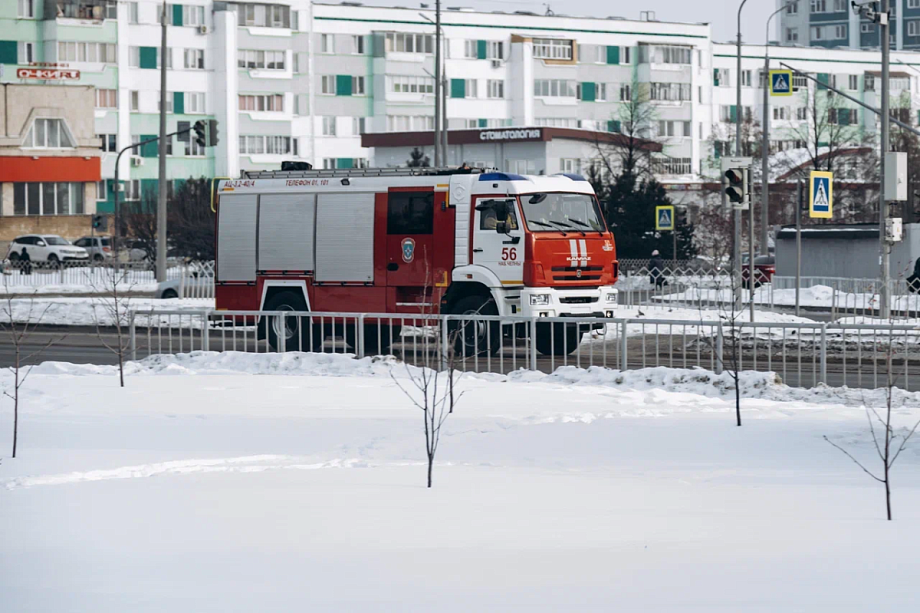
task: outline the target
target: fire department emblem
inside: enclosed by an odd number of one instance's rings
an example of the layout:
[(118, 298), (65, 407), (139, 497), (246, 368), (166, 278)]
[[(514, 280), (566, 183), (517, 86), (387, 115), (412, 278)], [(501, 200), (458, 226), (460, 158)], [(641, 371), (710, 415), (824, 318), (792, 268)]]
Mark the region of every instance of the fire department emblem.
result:
[(410, 238), (405, 238), (401, 243), (402, 258), (406, 263), (410, 263), (414, 260), (414, 256), (416, 244), (414, 239)]
[(609, 240), (606, 240), (602, 248), (604, 252), (609, 252), (613, 250), (613, 246)]

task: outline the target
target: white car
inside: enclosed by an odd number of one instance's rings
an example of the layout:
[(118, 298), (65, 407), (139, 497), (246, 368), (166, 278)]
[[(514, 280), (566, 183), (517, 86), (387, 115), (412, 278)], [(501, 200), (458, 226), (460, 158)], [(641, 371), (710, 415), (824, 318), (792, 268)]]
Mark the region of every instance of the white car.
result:
[(25, 248), (33, 264), (47, 264), (54, 267), (58, 266), (62, 263), (86, 263), (89, 259), (89, 255), (86, 249), (73, 245), (65, 239), (56, 235), (25, 235), (16, 238), (9, 246), (7, 258), (13, 265), (20, 260), (23, 248)]

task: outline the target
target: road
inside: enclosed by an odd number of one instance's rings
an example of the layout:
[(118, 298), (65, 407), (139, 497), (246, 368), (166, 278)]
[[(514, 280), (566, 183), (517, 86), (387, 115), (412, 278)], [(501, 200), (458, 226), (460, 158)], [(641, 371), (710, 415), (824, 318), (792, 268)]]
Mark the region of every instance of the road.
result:
[[(99, 334), (87, 327), (65, 330), (38, 330), (32, 334), (22, 348), (22, 354), (27, 355), (43, 349), (37, 361), (63, 361), (76, 363), (117, 364), (117, 354), (106, 346), (118, 347), (118, 337), (113, 331)], [(691, 367), (698, 365), (707, 369), (713, 369), (712, 357), (704, 348), (691, 347), (682, 352), (680, 344), (669, 345), (667, 336), (661, 335), (656, 344), (653, 337), (630, 337), (628, 351), (630, 368), (653, 366)], [(803, 354), (800, 363), (795, 352), (778, 353), (775, 348), (769, 361), (762, 351), (758, 353), (756, 368), (750, 353), (744, 355), (742, 370), (775, 371), (790, 386), (813, 387), (819, 378), (818, 360), (810, 353)], [(867, 355), (857, 356), (849, 349), (845, 366), (841, 354), (828, 353), (827, 384), (833, 387), (845, 385), (870, 388), (885, 385), (884, 360), (874, 361)], [(581, 351), (565, 358), (538, 356), (537, 365), (542, 372), (550, 372), (562, 365), (618, 367), (619, 349), (615, 341), (582, 345)], [(152, 353), (184, 352), (201, 348), (200, 335), (190, 341), (187, 329), (180, 337), (175, 331), (172, 336), (138, 331), (137, 354), (140, 359)], [(528, 357), (523, 341), (518, 340), (515, 348), (508, 346), (494, 358), (467, 358), (464, 370), (507, 372), (526, 365)], [(909, 356), (906, 372), (903, 358), (895, 361), (896, 386), (913, 391), (920, 391), (920, 347)], [(240, 332), (235, 338), (212, 331), (210, 348), (217, 351), (234, 349), (255, 352), (257, 347), (251, 333), (245, 340)], [(408, 361), (433, 363), (433, 356), (422, 351), (420, 342), (416, 353), (411, 340), (406, 340), (405, 351)], [(11, 343), (2, 343), (0, 347), (0, 367), (14, 364), (15, 351)], [(327, 342), (325, 351), (345, 352), (342, 341)], [(258, 352), (267, 351), (263, 340), (258, 345)], [(402, 354), (402, 348), (397, 344), (393, 353)]]

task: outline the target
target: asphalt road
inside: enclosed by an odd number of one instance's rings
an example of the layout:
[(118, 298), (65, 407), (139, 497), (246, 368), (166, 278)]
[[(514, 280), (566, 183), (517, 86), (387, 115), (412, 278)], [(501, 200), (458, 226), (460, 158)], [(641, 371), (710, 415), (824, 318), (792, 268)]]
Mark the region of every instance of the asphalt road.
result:
[[(37, 330), (27, 339), (20, 350), (23, 356), (42, 350), (34, 361), (63, 361), (75, 363), (117, 364), (117, 353), (105, 346), (118, 347), (118, 337), (112, 332), (97, 334), (94, 330), (83, 328), (66, 330)], [(683, 353), (668, 344), (667, 337), (660, 337), (657, 347), (653, 339), (647, 337), (644, 348), (641, 337), (630, 337), (628, 350), (630, 369), (656, 365), (679, 367), (699, 365), (708, 369), (712, 368), (711, 357), (702, 350), (698, 356), (695, 348)], [(830, 351), (828, 357), (827, 384), (835, 387), (843, 385), (871, 388), (885, 385), (884, 361), (874, 362), (865, 354), (859, 362), (851, 351), (844, 366), (840, 355)], [(789, 386), (814, 387), (819, 377), (817, 360), (809, 353), (803, 355), (800, 364), (794, 352), (788, 352), (784, 358), (774, 352), (771, 361), (762, 353), (758, 354), (756, 370), (767, 371), (769, 365)], [(538, 356), (538, 369), (548, 373), (564, 364), (581, 366), (602, 365), (618, 368), (616, 342), (604, 344), (582, 345), (581, 355), (573, 354), (566, 358)], [(200, 349), (200, 338), (196, 336), (191, 347), (188, 331), (184, 331), (180, 341), (178, 334), (159, 336), (139, 331), (137, 339), (137, 354), (140, 359), (152, 353), (170, 353)], [(507, 348), (498, 356), (491, 358), (467, 359), (465, 370), (508, 372), (527, 363), (527, 351), (519, 340), (517, 349)], [(920, 392), (920, 351), (915, 351), (905, 368), (903, 360), (896, 361), (894, 370), (898, 387)], [(239, 333), (235, 340), (229, 335), (224, 336), (219, 332), (212, 332), (210, 348), (217, 351), (234, 349), (256, 351), (256, 344), (251, 334), (245, 341)], [(0, 366), (11, 366), (15, 359), (15, 349), (11, 343), (0, 343)], [(408, 360), (420, 362), (425, 359), (421, 353), (413, 360), (412, 342), (406, 340)], [(750, 354), (744, 357), (743, 370), (750, 370), (754, 366)], [(343, 346), (341, 340), (335, 342), (335, 352), (343, 352)], [(264, 353), (266, 344), (262, 340), (257, 350)], [(327, 343), (326, 350), (332, 351), (333, 343)], [(398, 345), (394, 352), (400, 353)]]

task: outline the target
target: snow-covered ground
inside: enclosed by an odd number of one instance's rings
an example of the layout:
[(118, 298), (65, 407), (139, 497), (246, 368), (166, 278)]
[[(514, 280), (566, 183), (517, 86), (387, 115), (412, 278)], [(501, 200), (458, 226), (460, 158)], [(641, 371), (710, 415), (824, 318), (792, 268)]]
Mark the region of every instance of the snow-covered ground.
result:
[[(10, 404), (0, 404), (0, 591), (4, 612), (321, 611), (823, 611), (912, 610), (916, 604), (916, 577), (920, 569), (920, 447), (908, 447), (893, 471), (895, 522), (883, 521), (883, 490), (822, 438), (825, 434), (868, 463), (874, 460), (862, 402), (881, 403), (881, 393), (839, 389), (794, 390), (778, 384), (767, 373), (744, 375), (744, 427), (734, 427), (731, 379), (703, 372), (656, 369), (626, 372), (562, 369), (553, 374), (465, 375), (457, 385), (465, 393), (444, 428), (432, 490), (426, 490), (422, 420), (391, 377), (406, 385), (405, 366), (392, 361), (313, 355), (192, 354), (128, 364), (127, 388), (119, 389), (114, 368), (49, 363), (37, 368), (23, 389), (19, 458), (10, 460)], [(898, 393), (896, 413), (899, 428), (920, 418), (920, 395)]]
[[(855, 293), (840, 291), (827, 286), (816, 285), (800, 290), (799, 305), (806, 308), (820, 308), (828, 310), (835, 306), (841, 310), (871, 311), (879, 307), (879, 297), (877, 293)], [(655, 295), (655, 299), (663, 303), (695, 304), (700, 303), (705, 307), (712, 307), (722, 304), (729, 304), (732, 298), (732, 291), (728, 289), (716, 289), (704, 287), (693, 287), (684, 291), (669, 294)], [(787, 307), (795, 305), (795, 289), (774, 289), (767, 284), (756, 289), (754, 300), (755, 304), (768, 304)], [(891, 309), (901, 312), (920, 313), (920, 295), (899, 295), (891, 298)], [(742, 292), (744, 304), (750, 301), (750, 292), (746, 290)]]
[[(36, 297), (34, 298), (16, 298), (11, 301), (13, 320), (17, 322), (39, 322), (44, 325), (95, 326), (110, 326), (115, 324), (114, 302), (111, 298), (95, 297), (58, 297), (50, 298)], [(127, 314), (127, 310), (147, 310), (151, 309), (188, 312), (214, 309), (214, 299), (174, 299), (162, 300), (147, 298), (125, 298), (120, 300), (119, 312)], [(177, 315), (157, 317), (163, 326), (180, 326), (180, 320)], [(7, 319), (7, 303), (0, 304), (0, 317)], [(188, 316), (182, 315), (181, 325), (188, 325), (189, 321)], [(138, 318), (138, 324), (144, 324), (148, 318)]]

